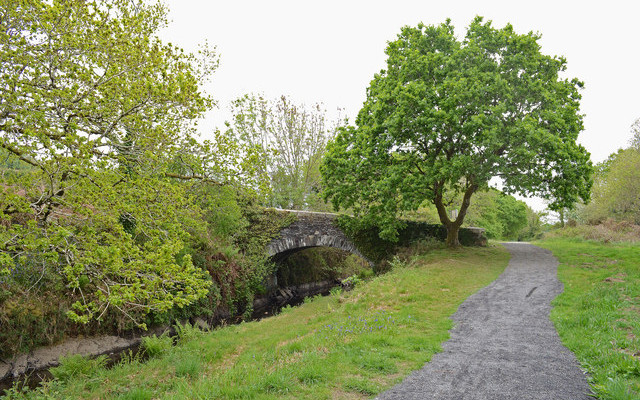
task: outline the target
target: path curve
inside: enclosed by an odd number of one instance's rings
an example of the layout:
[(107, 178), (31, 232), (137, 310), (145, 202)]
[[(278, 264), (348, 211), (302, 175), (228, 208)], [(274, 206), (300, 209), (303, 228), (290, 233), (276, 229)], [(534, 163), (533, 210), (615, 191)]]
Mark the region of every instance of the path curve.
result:
[(562, 344), (549, 316), (551, 300), (563, 291), (563, 286), (556, 276), (558, 262), (551, 252), (526, 243), (504, 243), (512, 257), (508, 266), (498, 279), (467, 299), (453, 316), (455, 326), (450, 333), (452, 338), (443, 344), (443, 351), (437, 354), (420, 370), (413, 373), (398, 385), (379, 396), (380, 400), (442, 399), (461, 400), (592, 400), (586, 377), (579, 368), (575, 356)]

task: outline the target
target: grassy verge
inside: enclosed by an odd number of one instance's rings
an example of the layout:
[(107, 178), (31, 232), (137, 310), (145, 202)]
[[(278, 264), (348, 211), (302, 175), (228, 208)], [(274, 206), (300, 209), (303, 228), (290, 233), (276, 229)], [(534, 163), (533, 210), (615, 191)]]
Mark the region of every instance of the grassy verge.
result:
[(560, 262), (558, 274), (565, 287), (564, 292), (554, 300), (551, 316), (564, 344), (575, 353), (583, 368), (589, 372), (592, 386), (601, 399), (640, 399), (640, 246), (631, 244), (609, 244), (573, 238), (550, 238), (537, 244), (552, 251)]
[(464, 299), (496, 278), (506, 266), (510, 255), (501, 247), (465, 248), (455, 251), (437, 249), (412, 257), (407, 263), (393, 262), (393, 271), (361, 284), (349, 292), (314, 298), (299, 307), (286, 309), (278, 316), (203, 333), (187, 327), (182, 329), (178, 345), (170, 348), (162, 337), (149, 344), (151, 358), (145, 364), (133, 359), (109, 370), (101, 368), (84, 368), (79, 374), (72, 371), (58, 371), (57, 376), (66, 378), (55, 380), (40, 390), (23, 396), (30, 398), (137, 399), (352, 399), (369, 398), (399, 382), (413, 370), (418, 369), (440, 349), (452, 325), (449, 317)]

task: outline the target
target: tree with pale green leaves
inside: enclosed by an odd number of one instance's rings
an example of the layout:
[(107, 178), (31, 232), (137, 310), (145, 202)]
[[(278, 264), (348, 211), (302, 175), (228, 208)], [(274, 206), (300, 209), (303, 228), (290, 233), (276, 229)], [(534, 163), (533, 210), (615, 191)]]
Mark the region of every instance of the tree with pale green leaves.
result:
[(200, 83), (217, 68), (217, 56), (207, 48), (194, 55), (161, 41), (156, 34), (166, 23), (166, 9), (161, 5), (146, 5), (142, 1), (120, 0), (83, 1), (67, 0), (0, 0), (0, 154), (8, 160), (0, 170), (0, 275), (35, 277), (29, 291), (46, 283), (52, 287), (64, 287), (75, 301), (68, 314), (73, 320), (85, 323), (115, 309), (139, 323), (148, 311), (160, 312), (190, 304), (206, 295), (211, 284), (207, 272), (195, 267), (183, 249), (190, 236), (202, 230), (202, 211), (196, 197), (198, 185), (229, 185), (236, 182), (258, 185), (261, 177), (250, 165), (251, 157), (241, 162), (239, 146), (218, 132), (218, 140), (204, 143), (195, 138), (195, 122), (214, 102), (200, 90)]
[(285, 95), (273, 101), (254, 95), (245, 95), (232, 102), (232, 121), (228, 123), (228, 134), (247, 149), (254, 149), (254, 153), (262, 156), (258, 158), (261, 171), (270, 177), (270, 184), (265, 196), (267, 205), (280, 208), (307, 210), (320, 210), (325, 208), (324, 203), (319, 195), (321, 188), (321, 179), (319, 169), (328, 140), (334, 136), (337, 128), (342, 122), (338, 120), (332, 121), (328, 119), (326, 110), (318, 103), (312, 105), (296, 104)]
[[(474, 193), (488, 189), (489, 180), (496, 176), (503, 180), (505, 192), (539, 196), (553, 200), (550, 209), (570, 207), (580, 199), (589, 200), (592, 166), (588, 152), (576, 142), (583, 125), (579, 108), (581, 81), (559, 76), (566, 68), (565, 58), (548, 56), (540, 53), (539, 34), (517, 34), (510, 24), (499, 30), (478, 16), (470, 25), (463, 40), (458, 40), (450, 21), (438, 26), (404, 27), (396, 41), (390, 42), (386, 50), (387, 68), (375, 75), (367, 91), (367, 98), (356, 120), (356, 125), (343, 128), (329, 145), (322, 169), (326, 197), (338, 208), (352, 208), (358, 222), (378, 225), (382, 236), (393, 240), (402, 221), (396, 217), (404, 211), (417, 209), (425, 199), (435, 205), (440, 221), (447, 229), (447, 245), (458, 246), (458, 234)], [(444, 197), (446, 193), (459, 193), (461, 203), (448, 206), (459, 210), (456, 218), (451, 217)]]

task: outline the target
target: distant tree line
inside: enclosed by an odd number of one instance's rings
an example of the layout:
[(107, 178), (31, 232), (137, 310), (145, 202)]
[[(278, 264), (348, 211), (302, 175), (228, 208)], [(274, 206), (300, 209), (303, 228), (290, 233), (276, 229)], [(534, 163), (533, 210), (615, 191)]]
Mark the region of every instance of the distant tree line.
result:
[(569, 217), (585, 223), (596, 224), (609, 219), (617, 221), (626, 221), (636, 224), (640, 224), (640, 118), (634, 122), (631, 128), (632, 137), (629, 146), (611, 154), (607, 159), (595, 166), (594, 183), (591, 202), (578, 208), (577, 212), (570, 214)]

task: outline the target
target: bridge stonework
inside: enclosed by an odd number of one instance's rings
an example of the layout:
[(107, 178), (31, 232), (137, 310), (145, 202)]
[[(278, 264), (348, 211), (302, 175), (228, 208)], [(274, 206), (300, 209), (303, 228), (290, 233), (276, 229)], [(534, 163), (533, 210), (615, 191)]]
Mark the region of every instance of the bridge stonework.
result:
[(294, 252), (307, 248), (320, 246), (337, 248), (357, 255), (371, 263), (357, 248), (337, 225), (335, 221), (339, 214), (316, 212), (289, 210), (280, 210), (295, 214), (297, 218), (295, 222), (280, 231), (280, 236), (272, 240), (267, 246), (267, 252), (269, 256), (282, 259)]
[[(291, 210), (277, 210), (283, 212), (295, 214), (297, 218), (295, 222), (281, 230), (279, 237), (273, 239), (267, 246), (267, 254), (277, 260), (281, 260), (293, 253), (306, 248), (323, 246), (338, 248), (357, 255), (368, 261), (374, 267), (373, 260), (363, 255), (356, 245), (349, 239), (338, 225), (336, 220), (340, 214)], [(426, 237), (433, 237), (443, 241), (446, 237), (446, 229), (441, 225), (407, 221), (407, 227), (400, 233), (401, 242), (407, 244), (415, 240)], [(481, 228), (461, 228), (460, 235), (460, 240), (463, 245), (480, 246), (486, 246), (487, 240), (484, 234), (485, 230)]]

